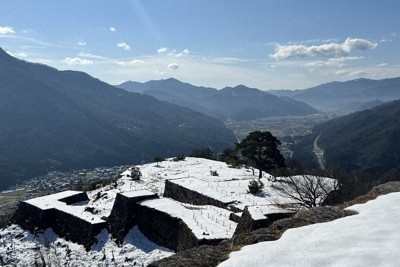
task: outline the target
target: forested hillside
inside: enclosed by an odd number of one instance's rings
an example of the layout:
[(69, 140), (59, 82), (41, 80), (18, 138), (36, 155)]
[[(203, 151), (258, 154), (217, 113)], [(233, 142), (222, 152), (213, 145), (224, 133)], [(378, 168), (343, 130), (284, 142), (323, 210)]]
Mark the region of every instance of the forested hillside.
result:
[(150, 96), (132, 93), (119, 89), (81, 72), (71, 71), (60, 71), (44, 65), (34, 64), (16, 59), (0, 49), (0, 178), (0, 188), (26, 178), (56, 169), (64, 170), (69, 169), (135, 163), (152, 160), (156, 156), (173, 156), (179, 153), (188, 153), (197, 148), (211, 147), (215, 152), (231, 145), (236, 140), (232, 132), (225, 127), (223, 123), (218, 120), (188, 109), (158, 100)]
[(295, 156), (296, 158), (309, 163), (316, 160), (312, 156), (313, 142), (319, 134), (318, 145), (325, 151), (324, 156), (328, 165), (332, 168), (341, 169), (366, 175), (391, 179), (399, 179), (400, 175), (400, 126), (399, 122), (400, 112), (400, 99), (374, 108), (350, 114), (346, 116), (337, 118), (314, 127), (313, 134), (306, 137), (300, 145), (296, 147)]

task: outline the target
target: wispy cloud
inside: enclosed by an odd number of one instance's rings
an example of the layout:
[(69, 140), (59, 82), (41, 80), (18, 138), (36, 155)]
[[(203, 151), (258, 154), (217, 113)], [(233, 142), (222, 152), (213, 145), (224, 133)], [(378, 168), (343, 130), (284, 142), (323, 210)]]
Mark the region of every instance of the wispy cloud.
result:
[(128, 45), (128, 44), (124, 42), (119, 42), (121, 43), (117, 43), (117, 47), (121, 48), (125, 50), (130, 50), (130, 45)]
[(80, 52), (78, 55), (81, 57), (84, 57), (94, 59), (102, 60), (106, 60), (109, 58), (102, 56), (93, 54), (84, 52)]
[(387, 67), (390, 65), (387, 63), (382, 63), (375, 66), (379, 67)]
[(79, 44), (77, 45), (81, 46), (85, 46), (86, 44), (86, 42), (81, 41), (77, 43)]
[(157, 52), (159, 54), (165, 53), (168, 49), (169, 48), (163, 47), (162, 47), (158, 49)]
[(351, 78), (358, 77), (364, 77), (368, 75), (368, 73), (364, 71), (358, 70), (360, 71), (351, 71), (345, 70), (341, 70), (336, 72), (336, 75), (342, 76), (353, 77)]
[(347, 64), (345, 63), (349, 61), (354, 61), (359, 60), (364, 58), (362, 57), (341, 57), (339, 58), (329, 58), (329, 59), (325, 61), (320, 61), (322, 60), (310, 62), (304, 64), (305, 67), (317, 68), (318, 67), (341, 67)]
[(180, 52), (176, 52), (178, 51), (174, 49), (170, 50), (169, 49), (165, 47), (160, 47), (162, 48), (157, 49), (157, 53), (161, 55), (167, 53), (165, 52), (169, 52), (166, 54), (169, 56), (181, 57), (185, 57), (189, 56), (191, 52), (190, 51), (189, 49), (185, 49)]
[(190, 54), (190, 51), (187, 49), (185, 49), (179, 53), (174, 56), (178, 57), (182, 57), (187, 56)]
[(112, 32), (116, 32), (116, 28), (112, 27), (111, 27), (108, 29)]
[(5, 26), (5, 27), (0, 26), (0, 35), (10, 34), (14, 34), (16, 33), (13, 28), (9, 26)]
[(329, 58), (338, 57), (344, 57), (348, 55), (351, 51), (362, 50), (375, 49), (378, 44), (365, 39), (353, 38), (348, 38), (342, 43), (338, 43), (332, 42), (319, 45), (314, 45), (310, 46), (294, 44), (295, 45), (278, 45), (275, 49), (275, 53), (270, 55), (270, 57), (278, 60), (294, 58), (302, 58), (312, 56), (320, 56)]
[(160, 76), (166, 75), (168, 73), (166, 71), (162, 71), (156, 70), (154, 73)]
[(142, 60), (136, 59), (134, 59), (130, 61), (119, 61), (117, 64), (125, 66), (130, 65), (145, 64), (146, 62)]
[(79, 57), (72, 58), (68, 57), (64, 59), (63, 62), (69, 65), (92, 65), (94, 64), (93, 61), (87, 59), (77, 58)]

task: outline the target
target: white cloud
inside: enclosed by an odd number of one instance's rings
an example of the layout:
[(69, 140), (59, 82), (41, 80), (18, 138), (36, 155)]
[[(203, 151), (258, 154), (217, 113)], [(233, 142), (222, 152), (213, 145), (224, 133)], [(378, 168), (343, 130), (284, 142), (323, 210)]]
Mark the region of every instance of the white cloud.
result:
[(181, 52), (177, 54), (176, 53), (176, 57), (180, 57), (187, 56), (191, 53), (190, 52), (188, 49), (186, 49)]
[(130, 50), (130, 46), (126, 43), (125, 42), (121, 42), (117, 44), (117, 47), (121, 48), (125, 50)]
[(112, 27), (111, 27), (108, 29), (112, 32), (116, 32), (116, 28)]
[(387, 63), (382, 63), (375, 66), (379, 67), (387, 67), (390, 65)]
[(93, 61), (76, 57), (74, 58), (73, 58), (68, 57), (64, 59), (63, 62), (69, 65), (90, 65), (94, 64)]
[(180, 67), (180, 65), (176, 63), (170, 63), (168, 66), (169, 69), (172, 70), (178, 70)]
[(127, 62), (121, 61), (117, 63), (117, 64), (125, 66), (128, 65), (144, 64), (146, 63), (146, 62), (142, 60), (135, 59)]
[(81, 52), (78, 54), (80, 57), (93, 58), (91, 59), (105, 60), (109, 58), (107, 58), (102, 56), (96, 55), (90, 53)]
[(249, 61), (247, 60), (234, 57), (213, 57), (215, 58), (211, 58), (205, 59), (205, 60), (211, 63), (222, 64), (227, 64), (229, 65), (231, 64), (244, 63)]
[(372, 42), (364, 39), (354, 38), (348, 38), (342, 43), (334, 43), (334, 42), (318, 45), (309, 46), (303, 45), (280, 45), (276, 46), (274, 54), (270, 55), (270, 57), (280, 60), (280, 59), (299, 58), (303, 58), (309, 56), (321, 56), (330, 58), (337, 57), (344, 57), (348, 55), (351, 51), (360, 50), (364, 50), (373, 49), (377, 47), (377, 43)]
[(155, 73), (156, 74), (162, 76), (168, 73), (165, 71), (160, 71), (156, 70)]
[(13, 28), (8, 26), (2, 27), (0, 25), (0, 35), (11, 34), (15, 34), (15, 32)]
[(157, 52), (157, 53), (161, 54), (167, 51), (168, 49), (166, 47), (162, 47), (158, 49)]
[(351, 71), (345, 70), (341, 70), (336, 72), (336, 75), (342, 76), (353, 77), (364, 77), (368, 75), (368, 73), (364, 71)]
[(364, 58), (362, 57), (342, 57), (338, 58), (329, 58), (328, 60), (324, 61), (315, 61), (304, 64), (305, 67), (309, 67), (313, 68), (324, 67), (328, 66), (341, 67), (345, 65), (347, 61), (353, 61), (358, 60)]
[(77, 43), (79, 44), (77, 45), (81, 46), (85, 46), (86, 44), (87, 43), (82, 41)]

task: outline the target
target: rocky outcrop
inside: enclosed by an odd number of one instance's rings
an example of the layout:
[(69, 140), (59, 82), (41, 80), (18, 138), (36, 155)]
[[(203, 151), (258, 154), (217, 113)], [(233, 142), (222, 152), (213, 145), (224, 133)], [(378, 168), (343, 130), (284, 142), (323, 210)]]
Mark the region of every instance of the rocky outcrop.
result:
[(242, 215), (238, 224), (235, 231), (234, 235), (237, 235), (243, 233), (250, 232), (256, 229), (258, 229), (264, 227), (268, 227), (272, 222), (272, 221), (265, 217), (265, 218), (258, 220), (254, 220), (251, 215), (247, 207), (246, 207), (242, 214)]
[(284, 219), (278, 220), (272, 224), (272, 228), (273, 227), (281, 231), (284, 231), (290, 228), (295, 228), (311, 224), (329, 222), (340, 218), (357, 214), (356, 212), (349, 210), (345, 210), (335, 207), (315, 207), (309, 210), (302, 210), (297, 212), (293, 217)]
[(243, 212), (235, 231), (234, 235), (251, 232), (257, 229), (268, 227), (270, 225), (275, 221), (280, 219), (285, 218), (292, 216), (294, 212), (286, 211), (288, 212), (279, 212), (264, 214), (265, 215), (261, 218), (254, 218), (249, 210), (249, 206), (248, 208), (247, 206)]
[(392, 181), (384, 184), (379, 185), (374, 187), (371, 191), (378, 194), (387, 194), (395, 192), (400, 192), (400, 181)]
[(216, 266), (223, 261), (228, 259), (228, 257), (230, 250), (223, 246), (217, 246), (203, 245), (186, 250), (167, 258), (152, 263), (147, 267), (189, 267), (203, 267)]

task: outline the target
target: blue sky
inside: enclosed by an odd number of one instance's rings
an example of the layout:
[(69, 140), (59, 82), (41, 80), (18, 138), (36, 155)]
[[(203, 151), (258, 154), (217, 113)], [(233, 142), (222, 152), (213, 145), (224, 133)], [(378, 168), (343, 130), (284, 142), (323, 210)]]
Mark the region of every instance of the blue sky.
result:
[(112, 84), (116, 84), (129, 80), (144, 82), (172, 77), (197, 85), (219, 88), (241, 84), (262, 89), (301, 89), (327, 82), (364, 78), (380, 79), (400, 76), (400, 0), (251, 0), (157, 0), (134, 1), (78, 0), (44, 0), (38, 1), (0, 0), (0, 46), (12, 55), (28, 61), (42, 63), (64, 70), (69, 69), (84, 71), (95, 77)]

